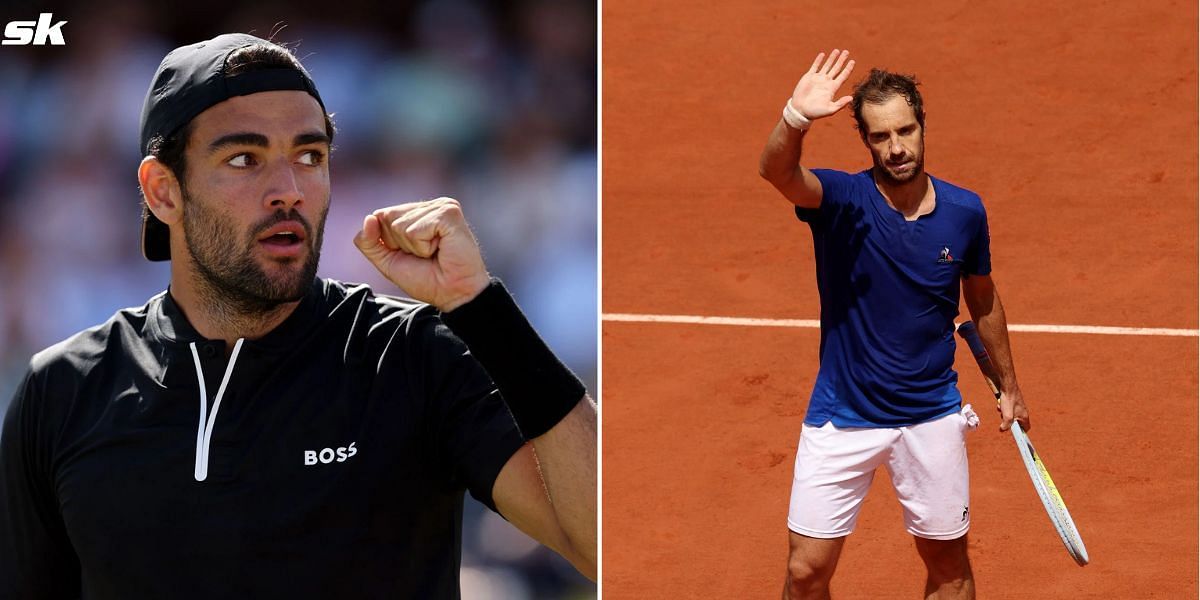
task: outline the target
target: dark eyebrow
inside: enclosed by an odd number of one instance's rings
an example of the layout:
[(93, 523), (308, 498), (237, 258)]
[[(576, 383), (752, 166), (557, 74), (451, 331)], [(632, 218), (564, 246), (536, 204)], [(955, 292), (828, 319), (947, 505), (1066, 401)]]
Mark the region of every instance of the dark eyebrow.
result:
[(230, 146), (256, 146), (264, 148), (269, 147), (269, 141), (265, 135), (254, 133), (244, 132), (225, 135), (215, 140), (209, 144), (208, 149), (210, 154), (215, 153), (223, 148)]
[(331, 144), (331, 139), (325, 132), (311, 132), (299, 134), (293, 139), (293, 146), (300, 146), (312, 144), (323, 144), (327, 146)]
[[(210, 154), (215, 153), (224, 148), (231, 146), (254, 146), (264, 148), (269, 148), (269, 140), (265, 135), (247, 132), (240, 132), (223, 136), (210, 143), (208, 149)], [(293, 141), (293, 146), (299, 146), (319, 143), (320, 144), (330, 145), (331, 141), (329, 136), (322, 132), (309, 132), (296, 135)]]

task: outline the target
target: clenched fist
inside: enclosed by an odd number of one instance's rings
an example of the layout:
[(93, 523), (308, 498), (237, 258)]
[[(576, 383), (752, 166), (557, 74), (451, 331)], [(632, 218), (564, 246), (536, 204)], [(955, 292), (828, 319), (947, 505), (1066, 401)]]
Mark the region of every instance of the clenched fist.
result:
[(371, 263), (389, 280), (413, 298), (431, 304), (446, 313), (471, 300), (487, 286), (489, 277), (477, 243), (467, 223), (458, 200), (443, 197), (427, 201), (397, 205), (376, 210), (364, 219), (363, 226), (354, 239), (355, 244)]

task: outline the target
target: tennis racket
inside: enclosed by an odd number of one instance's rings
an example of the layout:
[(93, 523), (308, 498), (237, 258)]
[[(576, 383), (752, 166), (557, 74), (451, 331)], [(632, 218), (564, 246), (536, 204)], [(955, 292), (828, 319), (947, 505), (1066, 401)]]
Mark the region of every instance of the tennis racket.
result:
[[(1018, 422), (1014, 420), (1010, 428), (1032, 482), (1058, 534), (1072, 558), (1081, 566), (1088, 564), (1089, 560), (1085, 546), (1073, 520), (1045, 465), (1041, 460), (1028, 436)], [(958, 327), (957, 332), (967, 343), (989, 387), (999, 403), (1001, 394), (997, 386), (998, 377), (974, 325), (971, 321), (966, 321)]]

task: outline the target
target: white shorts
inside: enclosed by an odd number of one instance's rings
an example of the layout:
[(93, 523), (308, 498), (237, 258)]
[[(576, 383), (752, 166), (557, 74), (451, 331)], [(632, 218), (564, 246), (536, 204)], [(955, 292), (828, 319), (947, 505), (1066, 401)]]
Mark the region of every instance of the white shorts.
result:
[(940, 540), (956, 539), (966, 533), (970, 525), (968, 467), (965, 440), (966, 432), (977, 427), (979, 419), (967, 404), (958, 413), (920, 424), (895, 428), (835, 428), (831, 422), (819, 427), (803, 426), (795, 463), (788, 521), (790, 531), (815, 538), (834, 538), (847, 535), (854, 530), (858, 514), (878, 466), (886, 465), (903, 510), (907, 531), (918, 537)]

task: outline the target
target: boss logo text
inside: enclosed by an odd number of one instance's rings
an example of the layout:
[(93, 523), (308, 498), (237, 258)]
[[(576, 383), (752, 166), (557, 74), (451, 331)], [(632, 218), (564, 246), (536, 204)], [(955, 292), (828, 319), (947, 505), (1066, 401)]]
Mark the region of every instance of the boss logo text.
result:
[(304, 450), (304, 464), (308, 466), (319, 464), (328, 464), (335, 461), (340, 463), (345, 461), (357, 453), (355, 446), (356, 442), (352, 442), (348, 447), (328, 448), (324, 448), (320, 450)]

